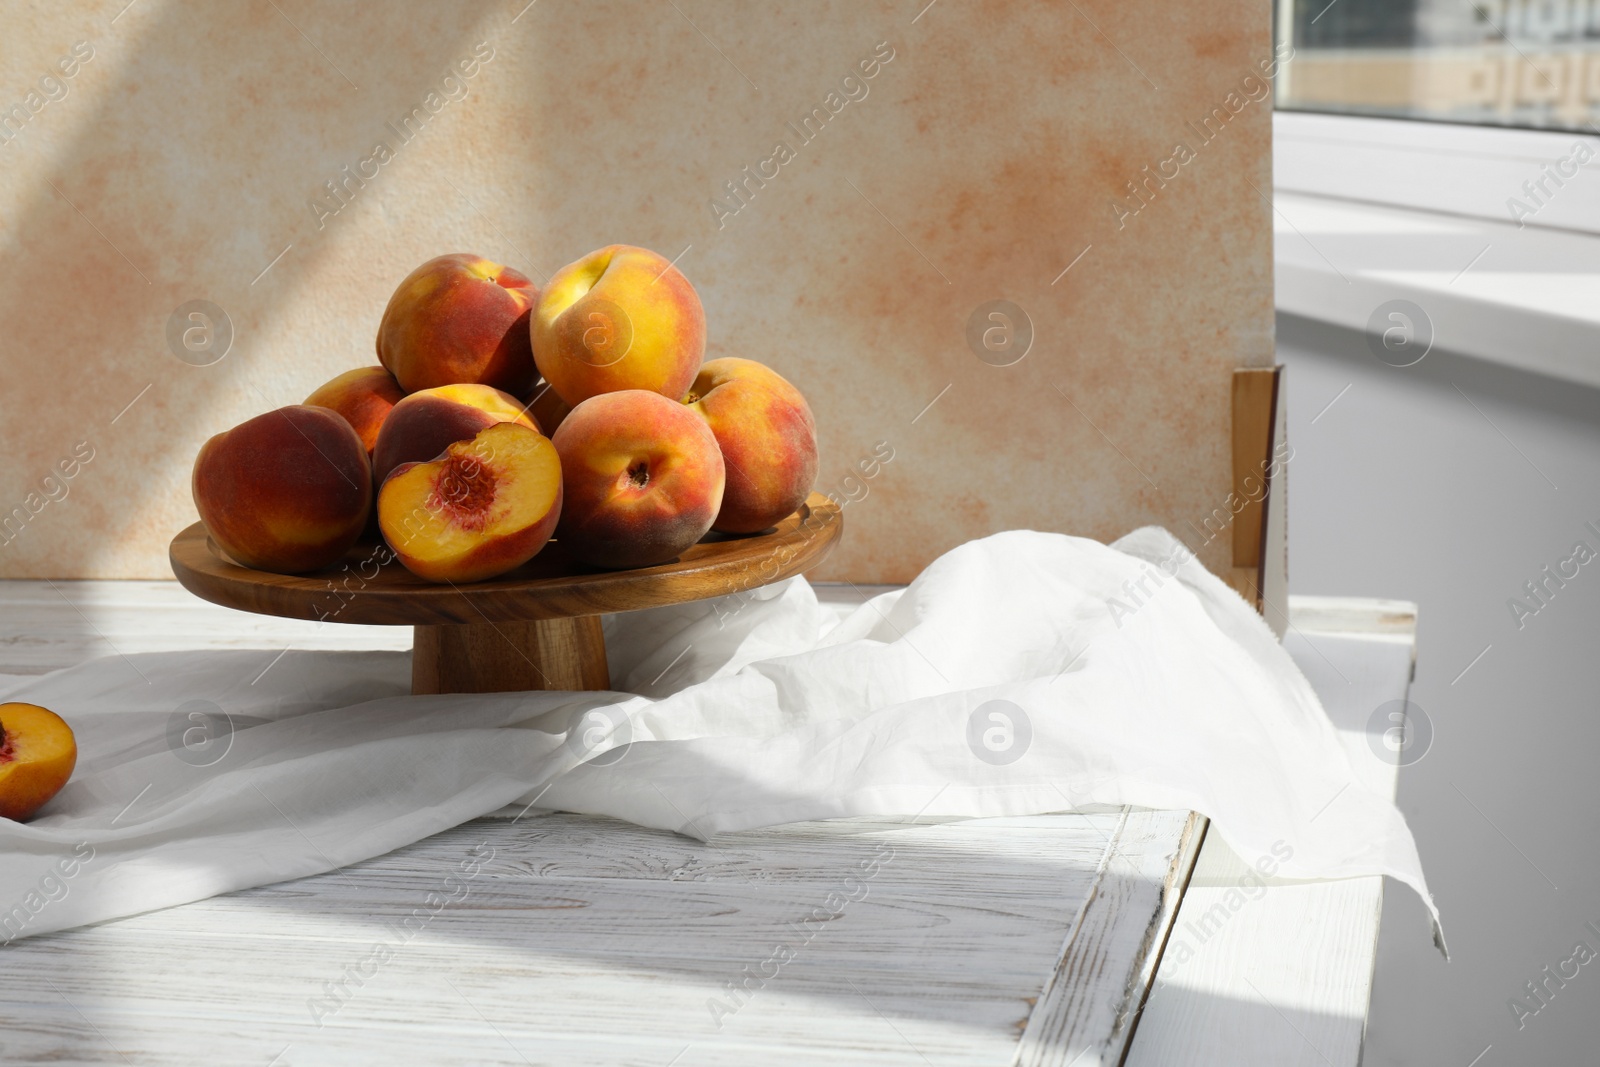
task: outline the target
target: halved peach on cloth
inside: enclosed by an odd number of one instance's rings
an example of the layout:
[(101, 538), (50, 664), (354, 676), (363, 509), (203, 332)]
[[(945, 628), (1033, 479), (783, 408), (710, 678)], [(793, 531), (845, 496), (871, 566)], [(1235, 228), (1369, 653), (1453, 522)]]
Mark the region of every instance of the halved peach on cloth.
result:
[(76, 764), (77, 749), (73, 732), (63, 719), (45, 708), (28, 703), (10, 702), (0, 704), (0, 818), (25, 821), (53, 798), (68, 781)]
[(387, 477), (379, 493), (378, 518), (385, 539), (407, 569), (430, 582), (453, 583), (479, 581), (511, 571), (536, 555), (550, 539), (562, 510), (563, 495), (560, 460), (551, 441), (529, 427), (513, 422), (500, 422), (485, 428), (469, 441), (452, 442), (434, 461), (401, 464)]

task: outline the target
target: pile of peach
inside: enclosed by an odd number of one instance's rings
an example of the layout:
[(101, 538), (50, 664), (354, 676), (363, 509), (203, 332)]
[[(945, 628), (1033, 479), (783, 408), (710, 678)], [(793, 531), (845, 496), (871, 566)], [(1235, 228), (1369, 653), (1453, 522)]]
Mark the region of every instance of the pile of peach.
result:
[(348, 371), (314, 391), (304, 403), (263, 414), (209, 440), (199, 451), (192, 480), (195, 503), (213, 542), (243, 566), (284, 573), (312, 572), (340, 560), (374, 523), (403, 566), (428, 581), (469, 582), (505, 574), (532, 559), (554, 535), (572, 557), (602, 568), (644, 567), (670, 561), (712, 530), (733, 534), (761, 532), (796, 510), (811, 490), (817, 463), (814, 420), (805, 399), (788, 381), (761, 363), (735, 357), (703, 362), (707, 327), (700, 299), (686, 278), (661, 256), (641, 248), (614, 244), (560, 269), (540, 293), (529, 279), (512, 269), (466, 254), (440, 256), (404, 278), (382, 315), (375, 345), (381, 365)]

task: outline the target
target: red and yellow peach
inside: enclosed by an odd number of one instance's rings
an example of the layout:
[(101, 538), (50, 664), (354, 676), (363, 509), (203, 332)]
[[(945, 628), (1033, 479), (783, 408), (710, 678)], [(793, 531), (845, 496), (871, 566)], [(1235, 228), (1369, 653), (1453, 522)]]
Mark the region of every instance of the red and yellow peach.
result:
[(644, 389), (678, 401), (689, 387), (703, 360), (706, 335), (704, 310), (692, 285), (667, 259), (646, 249), (614, 244), (598, 250), (559, 270), (545, 287), (531, 321), (532, 348), (539, 371), (568, 405), (574, 406), (594, 396), (619, 390)]
[(525, 394), (535, 380), (528, 321), (539, 294), (532, 281), (517, 271), (471, 254), (449, 254), (427, 261), (406, 277), (389, 300), (380, 323), (376, 344), (378, 358), (407, 392), (457, 384), (482, 384), (520, 395)]
[(721, 506), (725, 480), (724, 463), (715, 438), (705, 420), (678, 402), (647, 390), (626, 390), (598, 395), (575, 406), (552, 438), (561, 461), (565, 499), (557, 535), (564, 548), (576, 558), (602, 568), (648, 567), (674, 559), (708, 532)]
[(390, 410), (405, 397), (405, 393), (389, 372), (380, 365), (348, 371), (334, 378), (317, 389), (304, 401), (305, 405), (326, 407), (338, 413), (350, 423), (370, 456), (374, 449), (380, 429)]
[(684, 402), (705, 419), (716, 439), (725, 462), (727, 486), (713, 529), (731, 533), (752, 533), (768, 528), (800, 507), (814, 484), (818, 464), (815, 422), (803, 395), (779, 374), (757, 361), (728, 357), (708, 361), (697, 376)]
[(209, 439), (200, 449), (193, 471), (192, 490), (195, 504), (211, 538), (227, 555), (244, 566), (282, 573), (306, 573), (335, 563), (356, 542), (367, 520), (373, 493), (370, 463), (360, 437), (344, 418), (325, 407), (296, 405), (260, 415)]

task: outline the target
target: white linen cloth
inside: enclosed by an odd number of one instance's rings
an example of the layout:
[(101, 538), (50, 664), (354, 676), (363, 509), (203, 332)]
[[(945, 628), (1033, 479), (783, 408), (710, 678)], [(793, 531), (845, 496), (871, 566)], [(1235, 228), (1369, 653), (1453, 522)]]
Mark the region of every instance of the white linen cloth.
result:
[(1109, 546), (1064, 535), (1016, 530), (968, 543), (935, 560), (908, 589), (882, 594), (839, 620), (799, 578), (737, 596), (607, 618), (607, 643), (615, 692), (410, 696), (405, 652), (290, 652), (260, 679), (262, 653), (203, 651), (135, 656), (142, 682), (115, 656), (33, 679), (0, 678), (0, 699), (35, 702), (58, 712), (76, 729), (81, 758), (73, 781), (28, 825), (0, 820), (0, 943), (351, 865), (511, 804), (606, 815), (699, 837), (794, 821), (872, 814), (934, 818), (1036, 814), (1099, 804), (1199, 810), (1245, 861), (1292, 852), (1276, 875), (1297, 880), (1389, 874), (1417, 890), (1437, 919), (1411, 835), (1394, 803), (1361, 785), (1311, 687), (1258, 615), (1165, 531), (1146, 527)]

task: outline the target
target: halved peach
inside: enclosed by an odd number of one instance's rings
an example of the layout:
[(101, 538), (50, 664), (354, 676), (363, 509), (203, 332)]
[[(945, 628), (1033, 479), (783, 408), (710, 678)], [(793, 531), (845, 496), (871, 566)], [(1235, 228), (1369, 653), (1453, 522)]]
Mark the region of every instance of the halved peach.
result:
[(427, 581), (454, 583), (484, 580), (514, 569), (535, 556), (549, 540), (559, 519), (563, 500), (561, 462), (550, 440), (524, 425), (504, 421), (482, 430), (469, 441), (452, 442), (434, 461), (401, 464), (386, 479), (379, 493), (378, 516), (383, 535), (404, 566)]
[(45, 708), (29, 703), (9, 702), (0, 705), (0, 818), (24, 821), (32, 816), (60, 791), (70, 778), (76, 762), (77, 748), (72, 730), (60, 717)]
[(499, 422), (515, 422), (538, 432), (540, 428), (518, 400), (509, 394), (485, 385), (461, 384), (421, 390), (406, 397), (394, 406), (379, 433), (373, 455), (374, 481), (380, 486), (389, 473), (402, 463), (428, 461), (440, 456), (451, 443), (470, 440), (483, 429)]

